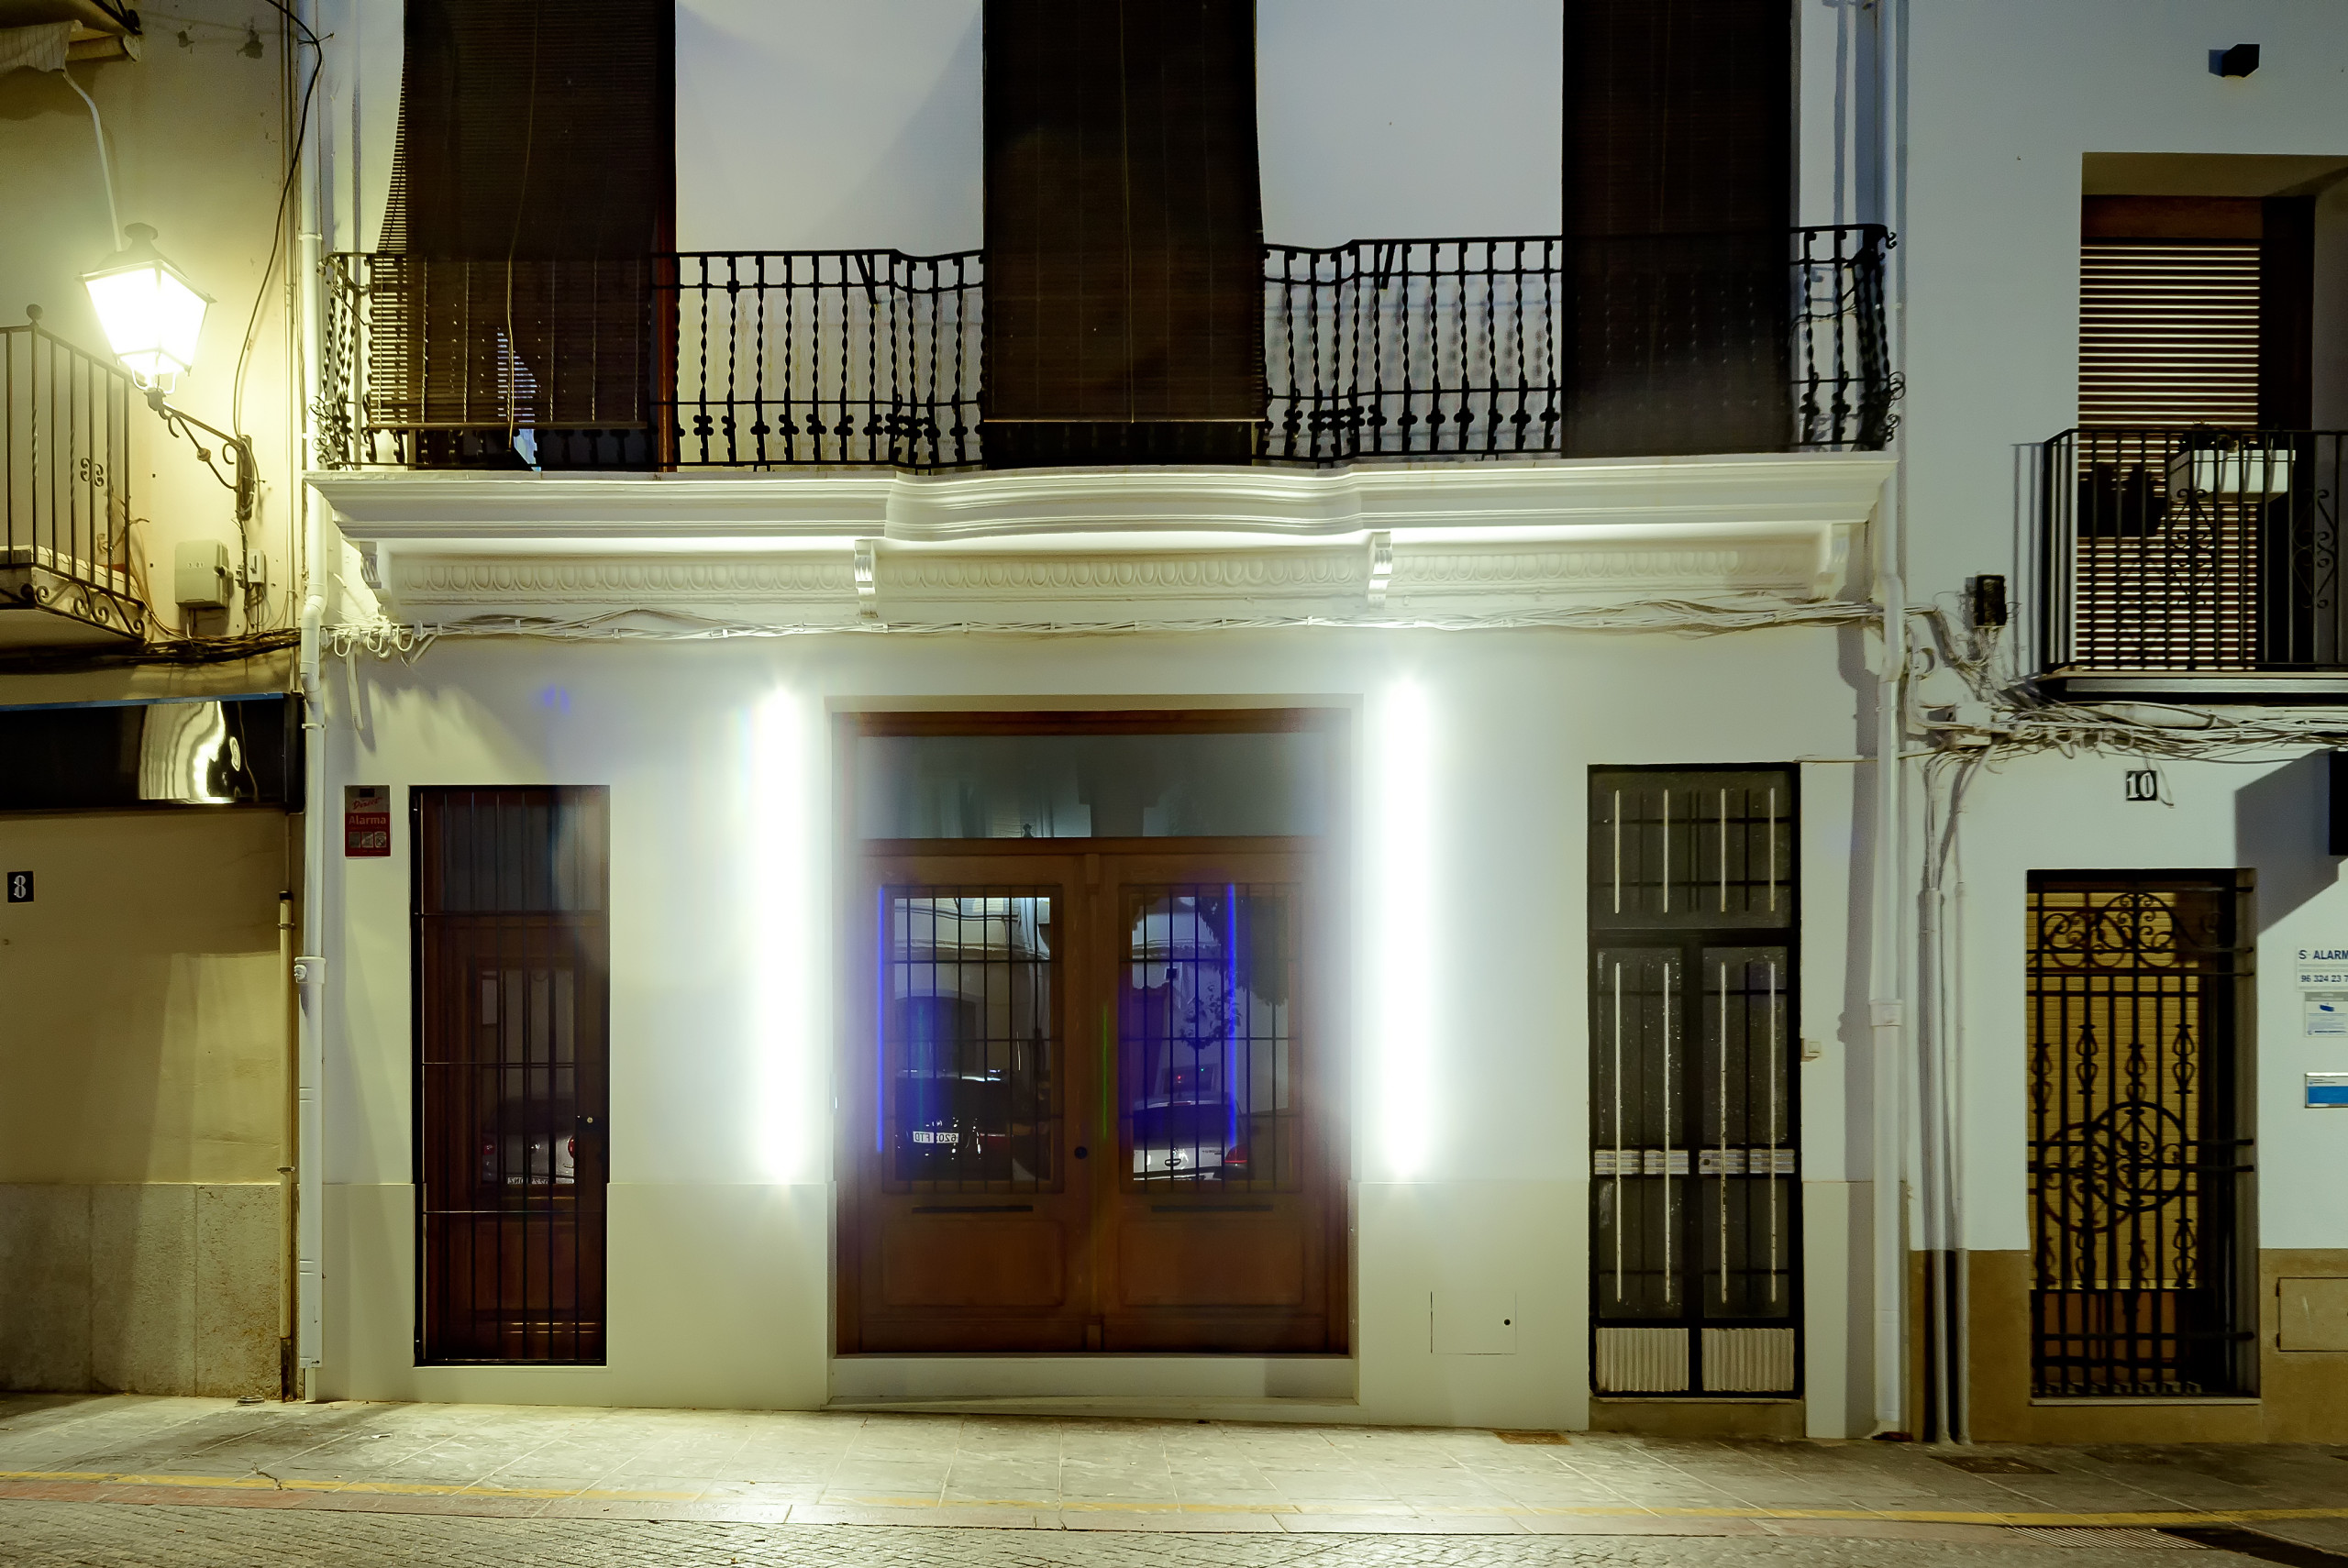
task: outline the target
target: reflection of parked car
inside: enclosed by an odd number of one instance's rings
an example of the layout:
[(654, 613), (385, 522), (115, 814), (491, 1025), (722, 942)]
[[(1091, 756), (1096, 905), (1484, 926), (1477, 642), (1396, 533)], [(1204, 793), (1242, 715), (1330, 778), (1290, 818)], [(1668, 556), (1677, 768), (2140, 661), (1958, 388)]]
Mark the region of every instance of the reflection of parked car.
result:
[(1241, 1121), (1231, 1098), (1210, 1091), (1146, 1097), (1132, 1105), (1133, 1173), (1137, 1176), (1204, 1178), (1245, 1176), (1248, 1161), (1244, 1137), (1236, 1135)]

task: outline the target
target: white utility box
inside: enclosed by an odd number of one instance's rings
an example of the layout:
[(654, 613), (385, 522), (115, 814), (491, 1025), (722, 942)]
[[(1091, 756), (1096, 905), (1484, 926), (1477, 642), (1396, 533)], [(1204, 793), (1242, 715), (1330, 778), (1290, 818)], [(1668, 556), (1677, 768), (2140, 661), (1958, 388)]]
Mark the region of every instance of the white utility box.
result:
[(230, 552), (226, 545), (212, 540), (179, 543), (174, 551), (174, 601), (180, 607), (223, 609), (228, 604), (233, 579)]
[(2294, 454), (2289, 448), (2249, 447), (2234, 449), (2189, 449), (2174, 454), (2168, 463), (2168, 491), (2173, 495), (2188, 492), (2242, 500), (2265, 500), (2289, 491)]

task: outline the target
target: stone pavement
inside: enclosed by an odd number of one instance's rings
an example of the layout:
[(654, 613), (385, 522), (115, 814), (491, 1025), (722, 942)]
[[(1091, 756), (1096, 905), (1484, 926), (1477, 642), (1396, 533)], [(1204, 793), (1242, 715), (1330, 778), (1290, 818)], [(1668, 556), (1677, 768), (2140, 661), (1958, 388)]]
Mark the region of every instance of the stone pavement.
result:
[(1214, 1535), (565, 1519), (521, 1519), (0, 1501), (0, 1561), (14, 1568), (235, 1568), (263, 1562), (294, 1568), (2254, 1568), (2253, 1559), (2217, 1550), (2178, 1559), (2174, 1551), (2006, 1540), (1977, 1544), (1848, 1539), (1784, 1540), (1610, 1536)]
[[(150, 1561), (105, 1554), (114, 1537), (145, 1539), (168, 1562), (688, 1562), (1106, 1563), (1181, 1562), (1280, 1564), (1637, 1562), (1638, 1538), (1674, 1537), (1672, 1562), (1748, 1560), (1685, 1555), (1696, 1546), (1844, 1562), (1960, 1561), (2062, 1543), (2064, 1563), (2086, 1567), (2082, 1550), (2191, 1550), (2163, 1528), (2226, 1526), (2348, 1553), (2348, 1450), (2315, 1446), (1934, 1450), (1912, 1444), (1671, 1441), (1606, 1435), (905, 1414), (766, 1413), (326, 1403), (284, 1405), (130, 1397), (0, 1396), (0, 1563)], [(600, 1539), (598, 1520), (621, 1533), (593, 1551), (562, 1544)], [(365, 1540), (415, 1555), (364, 1556)]]

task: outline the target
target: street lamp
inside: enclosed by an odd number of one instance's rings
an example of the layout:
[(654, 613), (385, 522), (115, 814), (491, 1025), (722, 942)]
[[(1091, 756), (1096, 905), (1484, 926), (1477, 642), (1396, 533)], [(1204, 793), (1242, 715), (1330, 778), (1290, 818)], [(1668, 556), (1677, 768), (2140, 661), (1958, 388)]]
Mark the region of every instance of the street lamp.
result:
[[(124, 228), (127, 245), (82, 278), (112, 350), (143, 389), (148, 402), (173, 435), (188, 437), (199, 458), (235, 495), (238, 524), (250, 520), (259, 477), (249, 438), (221, 430), (165, 403), (179, 376), (191, 371), (205, 311), (212, 301), (154, 247), (155, 228), (136, 223)], [(232, 465), (232, 475), (222, 475), (196, 430), (216, 437)]]
[(127, 246), (82, 279), (114, 353), (147, 389), (173, 390), (177, 377), (191, 370), (206, 308), (212, 302), (153, 246), (157, 230), (142, 223), (126, 227)]

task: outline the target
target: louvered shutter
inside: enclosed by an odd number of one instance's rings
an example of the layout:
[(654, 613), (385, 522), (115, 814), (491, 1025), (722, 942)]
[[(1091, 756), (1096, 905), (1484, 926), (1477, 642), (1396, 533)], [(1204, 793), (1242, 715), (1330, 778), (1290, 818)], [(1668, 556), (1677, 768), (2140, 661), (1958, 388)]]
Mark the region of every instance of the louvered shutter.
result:
[(655, 365), (650, 258), (667, 246), (672, 204), (672, 6), (651, 0), (408, 0), (400, 127), (383, 249), (375, 270), (373, 384), (395, 404), (383, 423), (417, 427), (422, 461), (510, 461), (510, 436), (528, 429), (547, 467), (649, 461), (648, 420)]
[(1253, 0), (988, 0), (984, 16), (988, 315), (984, 441), (989, 462), (1002, 465), (1152, 458), (1243, 459), (1252, 455), (1264, 406), (1261, 204), (1256, 133)]
[(1789, 339), (1793, 7), (1785, 0), (1569, 0), (1565, 200), (1571, 298), (1566, 448), (1572, 456), (1778, 450), (1792, 435)]

